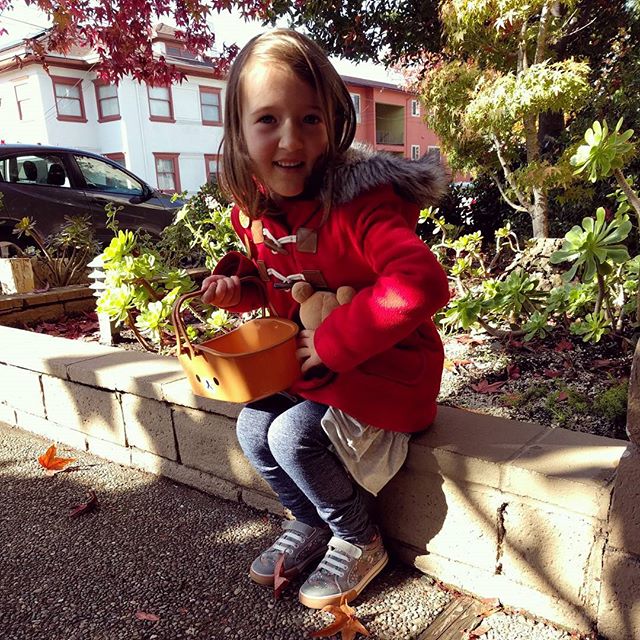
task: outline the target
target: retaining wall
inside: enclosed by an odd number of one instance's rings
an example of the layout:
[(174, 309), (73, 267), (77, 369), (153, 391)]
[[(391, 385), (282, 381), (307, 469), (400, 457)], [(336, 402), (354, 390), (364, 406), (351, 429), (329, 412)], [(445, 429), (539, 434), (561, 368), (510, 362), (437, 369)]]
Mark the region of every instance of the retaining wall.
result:
[[(505, 605), (523, 609), (560, 625), (585, 632), (596, 630), (611, 640), (640, 638), (640, 457), (638, 447), (632, 443), (442, 407), (432, 428), (412, 441), (406, 465), (377, 498), (377, 507), (386, 538), (399, 556), (437, 579), (482, 597), (499, 598)], [(177, 360), (0, 327), (0, 420), (116, 462), (170, 478), (224, 498), (282, 513), (275, 497), (246, 461), (235, 439), (234, 422), (240, 407), (193, 396)], [(632, 441), (640, 430), (630, 425)]]

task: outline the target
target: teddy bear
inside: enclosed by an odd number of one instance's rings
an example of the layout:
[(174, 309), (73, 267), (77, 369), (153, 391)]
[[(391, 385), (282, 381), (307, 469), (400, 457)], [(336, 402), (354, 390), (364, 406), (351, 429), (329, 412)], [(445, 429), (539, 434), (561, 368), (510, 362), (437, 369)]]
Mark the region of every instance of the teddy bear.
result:
[(299, 316), (302, 324), (305, 329), (316, 330), (327, 316), (336, 308), (351, 301), (355, 294), (355, 289), (349, 286), (342, 286), (338, 288), (336, 293), (329, 291), (315, 291), (311, 284), (304, 282), (296, 282), (291, 289), (291, 294), (294, 300), (300, 304)]
[[(312, 285), (307, 282), (297, 282), (292, 286), (291, 294), (294, 300), (300, 304), (299, 315), (302, 326), (306, 329), (315, 331), (326, 317), (336, 308), (341, 305), (350, 302), (356, 293), (355, 289), (349, 286), (342, 286), (338, 288), (336, 293), (329, 291), (315, 291)], [(314, 388), (326, 384), (334, 377), (335, 373), (331, 371), (323, 364), (307, 371), (303, 377), (302, 385), (307, 388)]]

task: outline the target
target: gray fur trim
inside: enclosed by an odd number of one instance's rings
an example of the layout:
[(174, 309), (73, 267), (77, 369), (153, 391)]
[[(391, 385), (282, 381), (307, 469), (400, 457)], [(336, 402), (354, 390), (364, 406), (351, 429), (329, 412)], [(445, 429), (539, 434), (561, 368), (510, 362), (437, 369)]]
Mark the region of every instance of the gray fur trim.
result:
[(446, 168), (439, 161), (432, 157), (425, 156), (415, 161), (388, 153), (375, 151), (362, 145), (353, 145), (342, 157), (333, 171), (334, 190), (333, 197), (334, 203), (339, 204), (350, 201), (359, 195), (375, 187), (391, 183), (398, 194), (405, 199), (423, 207), (435, 205), (447, 191), (450, 175)]

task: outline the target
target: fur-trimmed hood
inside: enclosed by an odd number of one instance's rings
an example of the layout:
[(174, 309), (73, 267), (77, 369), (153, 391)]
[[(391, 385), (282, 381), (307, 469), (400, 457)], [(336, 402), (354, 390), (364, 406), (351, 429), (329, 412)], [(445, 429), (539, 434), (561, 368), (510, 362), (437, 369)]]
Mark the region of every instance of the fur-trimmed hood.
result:
[(342, 204), (350, 201), (366, 191), (384, 184), (392, 184), (397, 193), (405, 199), (416, 204), (422, 208), (436, 204), (447, 191), (451, 173), (434, 156), (424, 156), (416, 161), (384, 152), (377, 152), (369, 147), (355, 143), (339, 160), (332, 171), (333, 183), (333, 203)]

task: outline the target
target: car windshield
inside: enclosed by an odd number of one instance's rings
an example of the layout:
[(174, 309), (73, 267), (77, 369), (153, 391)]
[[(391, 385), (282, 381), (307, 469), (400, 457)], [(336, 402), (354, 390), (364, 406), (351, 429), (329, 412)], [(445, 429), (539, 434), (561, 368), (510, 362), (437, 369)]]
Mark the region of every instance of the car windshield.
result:
[(143, 185), (123, 171), (108, 163), (92, 157), (76, 155), (74, 157), (88, 187), (86, 188), (128, 195), (143, 195)]
[(65, 187), (70, 186), (66, 171), (60, 157), (53, 155), (33, 155), (29, 154), (0, 159), (0, 178), (5, 181), (18, 184), (35, 184)]

